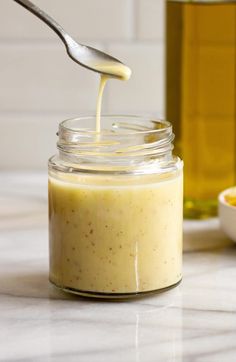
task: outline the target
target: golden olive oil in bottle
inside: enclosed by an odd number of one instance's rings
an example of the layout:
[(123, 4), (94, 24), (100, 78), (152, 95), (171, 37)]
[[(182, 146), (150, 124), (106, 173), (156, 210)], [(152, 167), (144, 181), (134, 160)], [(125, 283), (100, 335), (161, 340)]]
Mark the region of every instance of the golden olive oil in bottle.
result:
[(206, 218), (217, 214), (217, 196), (219, 192), (228, 187), (235, 185), (236, 181), (236, 1), (198, 0), (194, 1), (167, 0), (166, 19), (166, 63), (166, 116), (173, 124), (174, 132), (176, 136), (176, 152), (182, 156), (185, 166), (185, 193), (184, 212), (186, 218)]

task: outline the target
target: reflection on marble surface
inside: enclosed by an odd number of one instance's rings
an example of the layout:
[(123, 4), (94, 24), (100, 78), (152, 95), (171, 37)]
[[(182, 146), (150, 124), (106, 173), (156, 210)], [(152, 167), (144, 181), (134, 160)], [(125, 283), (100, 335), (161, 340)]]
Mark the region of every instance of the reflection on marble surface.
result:
[(170, 291), (141, 299), (124, 302), (109, 302), (89, 300), (71, 296), (57, 290), (48, 283), (47, 191), (47, 176), (40, 174), (0, 174), (1, 189), (0, 194), (0, 343), (0, 361), (29, 361), (72, 362), (76, 361), (91, 362), (133, 362), (166, 361), (171, 362), (182, 361), (207, 362), (214, 361), (219, 362), (236, 361), (236, 247), (220, 232), (217, 219), (206, 221), (185, 223), (184, 258), (184, 278), (181, 285)]

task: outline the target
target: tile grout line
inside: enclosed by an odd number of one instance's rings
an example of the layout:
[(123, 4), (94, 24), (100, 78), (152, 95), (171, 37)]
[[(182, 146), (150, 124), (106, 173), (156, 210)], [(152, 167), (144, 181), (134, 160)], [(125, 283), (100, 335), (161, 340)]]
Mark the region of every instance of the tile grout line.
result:
[(137, 40), (137, 1), (139, 0), (129, 0), (129, 11), (130, 23), (130, 27), (131, 39), (130, 37), (131, 42), (135, 42), (133, 41)]
[(140, 0), (134, 0), (135, 2), (135, 15), (134, 13), (135, 21), (135, 40), (136, 42), (140, 42), (139, 36), (139, 32), (140, 24), (139, 25), (140, 19)]

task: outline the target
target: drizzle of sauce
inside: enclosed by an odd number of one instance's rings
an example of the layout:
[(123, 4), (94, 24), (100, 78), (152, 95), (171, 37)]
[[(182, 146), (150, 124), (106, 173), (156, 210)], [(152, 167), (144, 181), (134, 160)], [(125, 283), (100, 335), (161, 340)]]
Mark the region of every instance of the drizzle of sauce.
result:
[(97, 98), (96, 111), (96, 133), (100, 133), (101, 129), (101, 114), (102, 98), (104, 89), (107, 81), (109, 77), (106, 75), (101, 75), (101, 77), (100, 81), (98, 94)]
[(107, 80), (113, 78), (121, 80), (127, 80), (130, 78), (131, 74), (131, 69), (125, 65), (121, 63), (117, 62), (108, 62), (106, 63), (97, 64), (93, 64), (93, 68), (94, 68), (103, 73), (101, 76), (98, 95), (97, 99), (96, 110), (96, 132), (100, 134), (101, 128), (101, 116), (102, 98), (104, 90)]

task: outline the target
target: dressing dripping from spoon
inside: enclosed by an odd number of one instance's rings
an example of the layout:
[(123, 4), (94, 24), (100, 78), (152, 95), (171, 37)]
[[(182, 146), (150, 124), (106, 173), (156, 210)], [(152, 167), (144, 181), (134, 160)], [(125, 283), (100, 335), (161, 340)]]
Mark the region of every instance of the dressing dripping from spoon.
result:
[(101, 114), (102, 98), (104, 90), (106, 83), (109, 78), (114, 78), (122, 80), (127, 80), (129, 79), (131, 75), (131, 71), (129, 67), (128, 67), (122, 63), (112, 62), (108, 62), (110, 63), (106, 63), (95, 65), (94, 66), (95, 70), (97, 68), (102, 73), (104, 72), (110, 74), (108, 75), (106, 74), (101, 74), (101, 78), (100, 81), (96, 107), (96, 133), (100, 133), (101, 129)]

